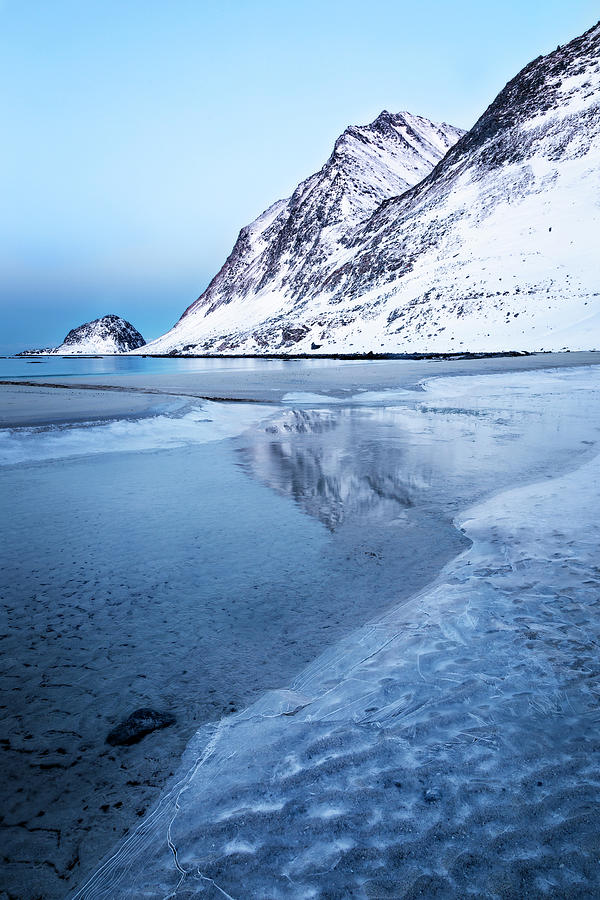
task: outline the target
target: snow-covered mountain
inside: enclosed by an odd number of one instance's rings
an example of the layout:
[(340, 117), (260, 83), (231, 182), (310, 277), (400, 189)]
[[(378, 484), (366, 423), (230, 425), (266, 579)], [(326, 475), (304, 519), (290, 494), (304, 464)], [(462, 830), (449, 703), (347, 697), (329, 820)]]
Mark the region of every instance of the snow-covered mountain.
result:
[[(384, 114), (367, 129), (350, 129), (338, 140), (334, 153), (320, 173), (302, 184), (290, 200), (277, 204), (241, 233), (236, 247), (218, 276), (169, 333), (148, 345), (147, 352), (429, 352), (600, 348), (600, 23), (570, 43), (534, 60), (509, 82), (475, 125), (419, 183), (395, 198), (410, 170), (397, 168), (400, 154), (391, 154), (384, 136), (391, 128), (443, 150), (443, 142), (452, 143), (458, 131), (407, 117)], [(370, 160), (382, 158), (394, 173), (369, 180)], [(381, 196), (383, 181), (389, 189), (388, 199)]]
[(129, 322), (118, 316), (111, 313), (100, 318), (81, 325), (69, 331), (60, 347), (34, 351), (27, 351), (19, 355), (48, 354), (64, 355), (117, 354), (124, 353), (145, 346), (145, 339)]
[[(269, 313), (277, 315), (286, 301), (300, 311), (315, 284), (327, 277), (333, 260), (339, 256), (344, 241), (356, 226), (365, 221), (385, 200), (398, 195), (422, 180), (464, 132), (452, 126), (433, 123), (424, 118), (406, 113), (392, 114), (384, 110), (371, 125), (347, 128), (336, 141), (332, 154), (321, 170), (301, 183), (289, 199), (276, 202), (251, 224), (242, 229), (232, 252), (221, 270), (203, 294), (188, 308), (172, 331), (148, 345), (148, 353), (169, 352), (175, 347), (188, 353), (215, 347), (211, 336), (204, 347), (198, 348), (215, 329), (222, 334), (249, 324), (248, 313), (258, 325)], [(302, 332), (291, 319), (280, 331), (278, 344), (292, 347)], [(257, 332), (256, 341), (259, 348), (271, 349), (271, 337)]]

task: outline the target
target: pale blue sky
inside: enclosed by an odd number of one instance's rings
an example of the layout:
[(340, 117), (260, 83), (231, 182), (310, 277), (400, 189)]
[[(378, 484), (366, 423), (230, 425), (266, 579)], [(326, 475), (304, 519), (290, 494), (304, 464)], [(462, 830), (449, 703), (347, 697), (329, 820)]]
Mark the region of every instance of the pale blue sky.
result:
[(370, 122), (383, 108), (408, 111), (469, 128), (501, 88), (526, 62), (583, 32), (598, 20), (598, 4), (587, 0), (531, 2), (391, 2), (387, 0), (300, 0), (293, 3), (251, 0), (0, 0), (0, 92), (4, 133), (0, 145), (0, 352), (58, 343), (72, 326), (111, 311), (128, 318), (149, 340), (169, 328), (220, 267), (242, 226), (324, 163), (338, 134), (348, 125)]

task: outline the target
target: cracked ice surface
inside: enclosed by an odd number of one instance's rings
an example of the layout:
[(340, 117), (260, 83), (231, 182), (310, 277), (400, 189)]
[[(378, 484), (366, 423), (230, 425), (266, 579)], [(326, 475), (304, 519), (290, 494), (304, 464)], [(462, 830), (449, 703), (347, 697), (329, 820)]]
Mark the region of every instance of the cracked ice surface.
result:
[[(600, 887), (597, 828), (600, 805), (599, 729), (600, 719), (600, 604), (599, 526), (600, 457), (587, 458), (578, 468), (500, 493), (460, 513), (455, 520), (474, 545), (446, 567), (433, 585), (326, 651), (285, 690), (271, 692), (242, 713), (200, 730), (187, 748), (179, 776), (151, 814), (77, 896), (84, 898), (172, 897), (367, 898), (427, 896), (593, 896)], [(584, 369), (569, 373), (446, 379), (430, 385), (428, 407), (484, 415), (504, 392), (524, 408), (555, 402), (557, 419), (568, 413), (589, 424), (590, 443), (597, 439), (598, 373)], [(418, 429), (418, 411), (407, 410), (406, 420)]]

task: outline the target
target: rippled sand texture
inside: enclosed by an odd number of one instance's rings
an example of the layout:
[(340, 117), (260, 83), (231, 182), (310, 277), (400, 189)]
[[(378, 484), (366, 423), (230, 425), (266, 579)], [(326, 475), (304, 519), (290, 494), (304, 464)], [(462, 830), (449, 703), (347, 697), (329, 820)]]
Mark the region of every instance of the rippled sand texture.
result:
[(570, 471), (540, 473), (536, 481), (498, 494), (459, 514), (456, 521), (474, 545), (446, 567), (433, 585), (329, 649), (285, 690), (272, 692), (245, 711), (200, 730), (188, 748), (178, 777), (158, 806), (77, 897), (223, 897), (316, 898), (594, 896), (599, 892), (598, 825), (600, 810), (599, 722), (600, 676), (599, 457), (592, 454), (599, 433), (596, 418), (598, 379), (592, 371), (582, 370), (560, 386), (554, 373), (508, 383), (504, 377), (434, 385), (426, 413), (462, 416), (475, 412), (485, 420), (486, 401), (497, 417), (494, 399), (508, 390), (525, 411), (555, 401), (557, 425), (563, 415), (583, 427), (583, 456), (573, 452)]

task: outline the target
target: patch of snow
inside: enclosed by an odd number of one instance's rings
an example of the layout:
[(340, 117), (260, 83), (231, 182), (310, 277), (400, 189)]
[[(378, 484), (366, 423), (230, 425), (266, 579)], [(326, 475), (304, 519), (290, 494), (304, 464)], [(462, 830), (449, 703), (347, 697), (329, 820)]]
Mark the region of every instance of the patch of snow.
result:
[(119, 420), (100, 423), (6, 429), (0, 430), (0, 466), (13, 465), (116, 452), (133, 452), (165, 450), (183, 446), (223, 440), (237, 435), (274, 414), (272, 407), (256, 404), (230, 404), (222, 402), (204, 401), (202, 405), (179, 416), (160, 415), (131, 420)]

